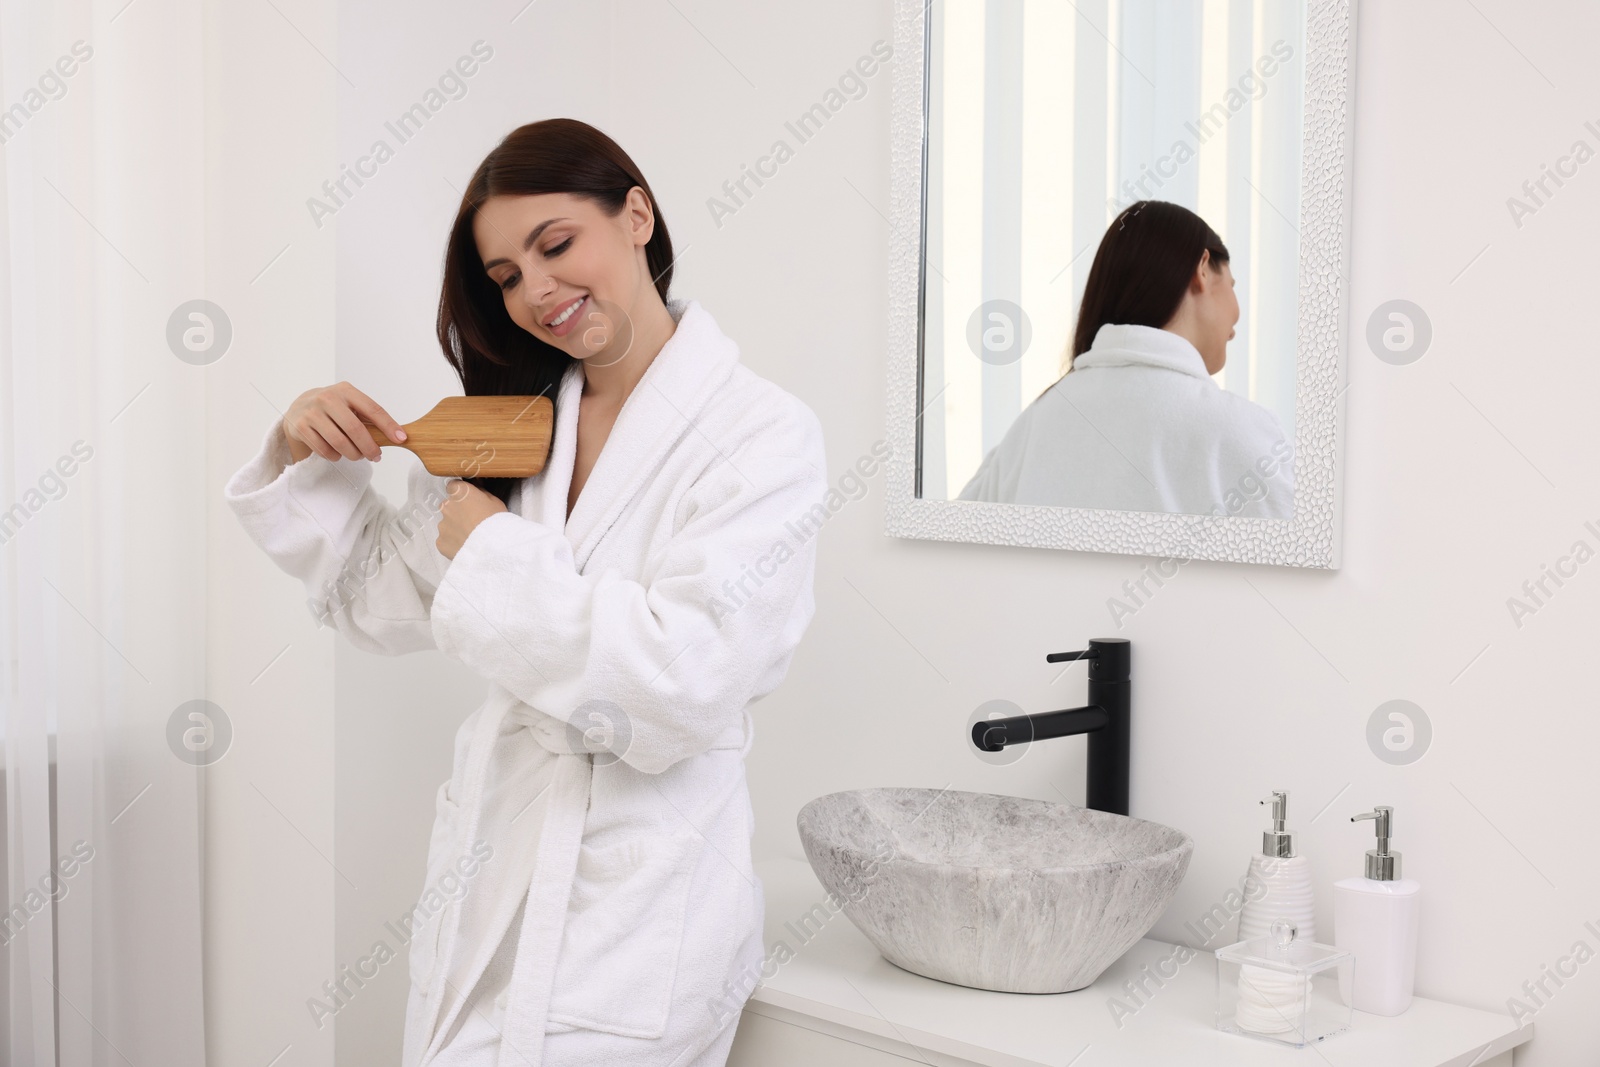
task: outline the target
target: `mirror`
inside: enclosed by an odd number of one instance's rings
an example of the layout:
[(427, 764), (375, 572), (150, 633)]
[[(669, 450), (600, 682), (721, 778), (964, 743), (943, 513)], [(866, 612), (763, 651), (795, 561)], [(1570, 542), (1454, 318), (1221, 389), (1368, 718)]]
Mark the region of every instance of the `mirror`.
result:
[(918, 236), (895, 246), (890, 292), (916, 292), (908, 316), (892, 311), (891, 424), (897, 443), (889, 532), (909, 536), (1328, 567), (1337, 566), (1338, 425), (1344, 346), (1351, 6), (1342, 0), (1084, 0), (1080, 3), (962, 0), (928, 6), (901, 0), (896, 31), (908, 37), (895, 87), (896, 232)]

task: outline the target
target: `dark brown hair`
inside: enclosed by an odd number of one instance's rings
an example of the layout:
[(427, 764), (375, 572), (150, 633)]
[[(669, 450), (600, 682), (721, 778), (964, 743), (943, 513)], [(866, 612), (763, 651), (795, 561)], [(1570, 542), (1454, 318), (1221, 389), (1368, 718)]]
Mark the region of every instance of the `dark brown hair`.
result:
[(1129, 205), (1110, 224), (1099, 245), (1086, 282), (1075, 331), (1071, 356), (1076, 357), (1089, 349), (1100, 326), (1110, 323), (1161, 327), (1172, 320), (1203, 253), (1209, 252), (1212, 268), (1219, 271), (1230, 255), (1220, 238), (1200, 216), (1173, 202), (1146, 200)]
[[(564, 193), (591, 199), (610, 217), (618, 216), (632, 187), (641, 187), (654, 213), (654, 229), (644, 252), (661, 301), (667, 302), (674, 260), (668, 228), (648, 183), (630, 157), (605, 133), (577, 119), (556, 118), (523, 125), (512, 131), (485, 157), (469, 180), (448, 237), (436, 327), (437, 337), (446, 358), (461, 381), (465, 395), (549, 395), (554, 402), (561, 378), (575, 360), (564, 352), (529, 333), (509, 318), (500, 287), (486, 274), (472, 232), (478, 208), (491, 197)], [(465, 480), (507, 503), (515, 478), (466, 478)]]

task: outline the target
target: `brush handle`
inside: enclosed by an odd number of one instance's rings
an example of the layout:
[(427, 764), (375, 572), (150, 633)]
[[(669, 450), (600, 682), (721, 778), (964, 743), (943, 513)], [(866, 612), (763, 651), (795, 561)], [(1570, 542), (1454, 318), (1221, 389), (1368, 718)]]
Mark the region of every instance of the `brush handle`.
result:
[(467, 478), (488, 477), (531, 477), (541, 472), (547, 460), (553, 431), (553, 404), (547, 396), (447, 396), (423, 417), (403, 425), (408, 439), (396, 444), (370, 420), (361, 420), (379, 446), (403, 448), (417, 455), (429, 472), (439, 476)]

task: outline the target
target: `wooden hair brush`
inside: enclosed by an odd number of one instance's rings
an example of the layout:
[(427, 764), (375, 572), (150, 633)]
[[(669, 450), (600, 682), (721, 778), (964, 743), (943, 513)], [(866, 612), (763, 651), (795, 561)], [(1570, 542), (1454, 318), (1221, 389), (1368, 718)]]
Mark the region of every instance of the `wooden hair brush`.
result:
[(420, 419), (402, 425), (407, 435), (405, 442), (394, 442), (372, 422), (362, 419), (377, 445), (407, 449), (419, 457), (424, 467), (434, 475), (467, 479), (483, 477), (529, 477), (540, 473), (547, 462), (553, 431), (553, 404), (548, 396), (475, 395), (445, 397)]

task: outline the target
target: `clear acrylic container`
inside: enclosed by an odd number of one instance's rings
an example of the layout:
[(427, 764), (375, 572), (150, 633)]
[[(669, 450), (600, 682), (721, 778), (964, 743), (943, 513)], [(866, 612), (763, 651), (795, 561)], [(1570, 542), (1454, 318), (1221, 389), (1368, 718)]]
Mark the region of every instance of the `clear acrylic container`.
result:
[(1217, 1026), (1221, 1030), (1299, 1047), (1324, 1040), (1349, 1028), (1352, 1010), (1340, 993), (1341, 984), (1348, 986), (1355, 962), (1353, 953), (1316, 942), (1297, 940), (1293, 923), (1279, 918), (1268, 935), (1217, 949)]

